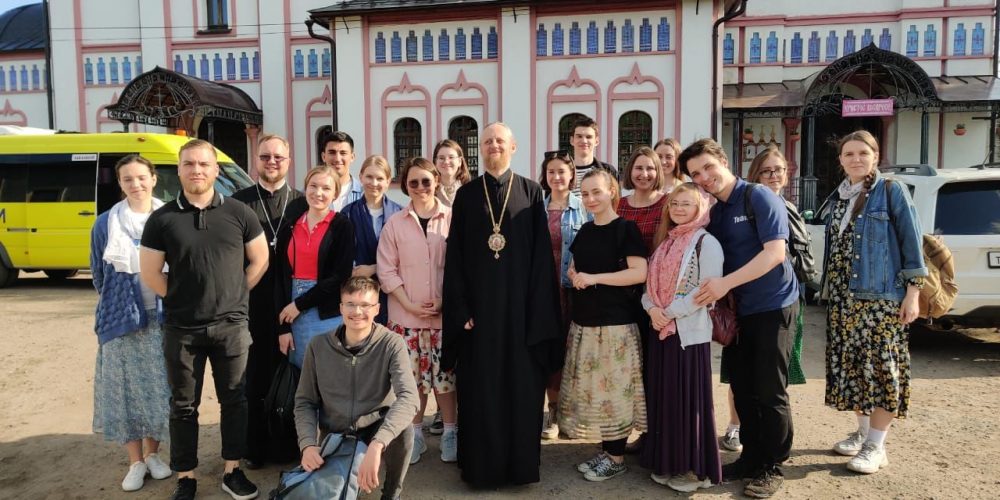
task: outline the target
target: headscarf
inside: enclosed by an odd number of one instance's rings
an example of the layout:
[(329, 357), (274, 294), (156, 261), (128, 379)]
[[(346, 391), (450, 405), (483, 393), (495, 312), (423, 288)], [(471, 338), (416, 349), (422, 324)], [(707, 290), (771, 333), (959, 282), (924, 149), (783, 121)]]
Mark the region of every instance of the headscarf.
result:
[[(677, 294), (682, 262), (685, 252), (692, 243), (697, 232), (708, 225), (710, 213), (710, 196), (702, 189), (698, 187), (698, 213), (697, 217), (686, 223), (673, 227), (655, 250), (651, 260), (647, 283), (647, 291), (655, 306), (665, 309), (671, 304)], [(660, 337), (666, 337), (676, 332), (676, 323), (672, 319), (660, 333)]]
[[(130, 217), (125, 213), (129, 208), (127, 200), (122, 200), (114, 205), (108, 212), (108, 238), (102, 259), (113, 266), (116, 272), (135, 274), (140, 273), (139, 262), (139, 254), (136, 244), (141, 238), (146, 218), (139, 218)], [(152, 207), (154, 211), (164, 204), (160, 199), (152, 198)]]
[(843, 234), (850, 222), (854, 205), (858, 202), (859, 196), (865, 186), (865, 182), (863, 181), (852, 184), (849, 178), (845, 178), (838, 187), (838, 195), (843, 200), (848, 200), (847, 208), (843, 217), (841, 218), (839, 226), (839, 235)]

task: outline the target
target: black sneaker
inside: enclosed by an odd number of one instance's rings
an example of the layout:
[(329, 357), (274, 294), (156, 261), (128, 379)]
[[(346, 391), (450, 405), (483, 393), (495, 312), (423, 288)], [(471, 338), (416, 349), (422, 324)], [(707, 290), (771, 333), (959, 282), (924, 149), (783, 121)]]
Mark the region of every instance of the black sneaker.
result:
[(170, 499), (173, 500), (194, 500), (197, 487), (197, 483), (196, 479), (187, 477), (178, 479), (176, 487)]
[(744, 495), (753, 498), (769, 498), (779, 491), (783, 483), (783, 476), (780, 470), (776, 467), (771, 467), (766, 469), (751, 480), (746, 486), (744, 490)]
[(729, 482), (739, 480), (745, 480), (753, 478), (756, 476), (746, 462), (741, 459), (737, 459), (736, 461), (722, 466), (722, 478), (723, 482)]
[(433, 418), (432, 423), (429, 427), (429, 433), (433, 435), (442, 435), (444, 431), (444, 426), (440, 411), (438, 411)]
[(236, 467), (231, 473), (224, 474), (221, 488), (231, 496), (234, 500), (249, 500), (258, 497), (258, 487), (247, 478), (240, 468)]

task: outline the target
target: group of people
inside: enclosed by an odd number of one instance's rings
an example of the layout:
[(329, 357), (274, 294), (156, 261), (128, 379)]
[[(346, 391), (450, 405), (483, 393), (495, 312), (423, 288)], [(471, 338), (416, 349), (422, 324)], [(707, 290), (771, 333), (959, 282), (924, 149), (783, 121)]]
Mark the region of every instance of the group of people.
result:
[[(256, 183), (227, 199), (213, 189), (218, 169), (212, 144), (195, 139), (181, 147), (177, 172), (183, 189), (168, 204), (151, 197), (157, 176), (153, 164), (138, 155), (124, 157), (115, 168), (125, 199), (97, 218), (92, 235), (91, 267), (98, 292), (94, 431), (125, 445), (130, 465), (121, 488), (139, 490), (148, 474), (157, 480), (179, 475), (172, 499), (193, 499), (197, 490), (198, 411), (206, 361), (210, 361), (221, 411), (223, 490), (236, 499), (255, 498), (259, 492), (240, 467), (297, 461), (308, 471), (324, 466), (319, 444), (328, 433), (353, 432), (369, 445), (357, 477), (360, 489), (398, 499), (408, 470), (427, 450), (423, 421), (428, 396), (433, 392), (440, 415), (440, 460), (457, 463), (463, 480), (477, 488), (539, 482), (541, 439), (573, 438), (601, 440), (600, 452), (576, 465), (585, 480), (604, 481), (626, 472), (625, 454), (634, 451), (655, 482), (686, 493), (729, 480), (746, 479), (744, 494), (763, 499), (779, 491), (794, 437), (786, 385), (800, 377), (802, 287), (788, 254), (789, 218), (798, 214), (781, 196), (789, 172), (782, 153), (769, 149), (753, 162), (748, 183), (733, 174), (722, 146), (707, 138), (683, 147), (671, 138), (636, 150), (621, 171), (596, 159), (598, 124), (587, 118), (575, 124), (570, 151), (545, 152), (538, 183), (511, 170), (517, 143), (507, 124), (491, 123), (479, 135), (484, 174), (472, 179), (460, 144), (446, 139), (435, 146), (432, 159), (412, 158), (399, 167), (398, 185), (410, 201), (403, 207), (386, 196), (393, 178), (388, 161), (377, 155), (366, 158), (353, 176), (354, 144), (349, 134), (335, 131), (323, 139), (322, 164), (307, 171), (301, 193), (285, 180), (291, 161), (287, 140), (266, 134), (257, 143)], [(924, 269), (915, 214), (907, 191), (878, 175), (878, 144), (863, 130), (844, 137), (839, 146), (845, 181), (831, 196), (833, 215), (827, 230), (822, 296), (828, 298), (826, 405), (857, 414), (859, 428), (834, 446), (857, 472), (872, 473), (887, 463), (884, 442), (892, 419), (906, 417), (910, 391), (906, 325), (914, 319)], [(733, 417), (722, 446), (742, 450), (738, 461), (722, 466), (715, 424), (711, 360), (713, 307), (732, 294), (740, 337), (723, 349), (723, 371), (731, 386)], [(301, 370), (295, 401), (295, 436), (271, 435), (263, 405), (274, 373), (286, 361)], [(170, 466), (157, 456), (159, 442), (170, 438)]]

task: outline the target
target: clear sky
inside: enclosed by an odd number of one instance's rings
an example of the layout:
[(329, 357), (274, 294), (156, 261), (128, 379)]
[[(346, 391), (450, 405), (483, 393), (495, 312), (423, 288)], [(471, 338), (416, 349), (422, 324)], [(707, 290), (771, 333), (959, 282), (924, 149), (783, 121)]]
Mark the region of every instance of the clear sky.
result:
[(0, 13), (6, 12), (6, 11), (16, 7), (24, 5), (37, 3), (41, 3), (41, 0), (0, 0)]

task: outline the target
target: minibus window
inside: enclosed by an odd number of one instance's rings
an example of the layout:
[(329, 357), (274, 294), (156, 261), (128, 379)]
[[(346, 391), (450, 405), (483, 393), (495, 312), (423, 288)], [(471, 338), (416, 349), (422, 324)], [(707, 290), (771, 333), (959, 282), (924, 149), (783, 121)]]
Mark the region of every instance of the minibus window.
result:
[(26, 201), (27, 197), (27, 177), (28, 167), (26, 166), (27, 160), (26, 156), (5, 155), (0, 157), (0, 202), (13, 202), (22, 203)]
[(71, 161), (71, 155), (35, 155), (31, 161), (28, 183), (28, 202), (95, 202), (96, 158), (79, 161)]

